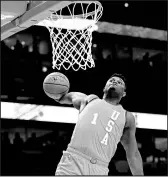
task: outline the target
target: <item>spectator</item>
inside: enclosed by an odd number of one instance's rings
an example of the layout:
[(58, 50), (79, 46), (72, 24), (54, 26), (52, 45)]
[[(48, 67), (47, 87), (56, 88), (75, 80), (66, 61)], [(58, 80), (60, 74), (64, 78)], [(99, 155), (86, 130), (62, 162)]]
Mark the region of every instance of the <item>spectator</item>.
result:
[(4, 132), (3, 134), (2, 132), (2, 145), (6, 147), (9, 147), (11, 145), (8, 132)]
[(26, 144), (28, 149), (35, 150), (37, 150), (39, 147), (39, 145), (36, 134), (35, 132), (32, 132), (30, 138), (28, 138)]
[(24, 141), (23, 140), (20, 136), (20, 135), (17, 131), (15, 134), (15, 137), (13, 141), (13, 145), (18, 149), (22, 148), (23, 146)]

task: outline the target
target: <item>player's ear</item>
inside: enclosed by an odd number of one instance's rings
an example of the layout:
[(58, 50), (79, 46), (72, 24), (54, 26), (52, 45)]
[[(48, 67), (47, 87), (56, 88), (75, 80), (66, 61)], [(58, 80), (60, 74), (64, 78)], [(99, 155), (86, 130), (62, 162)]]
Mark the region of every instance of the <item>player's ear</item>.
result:
[(105, 93), (105, 86), (103, 89), (103, 93)]
[(126, 92), (124, 90), (122, 98), (123, 97), (127, 96), (126, 95)]

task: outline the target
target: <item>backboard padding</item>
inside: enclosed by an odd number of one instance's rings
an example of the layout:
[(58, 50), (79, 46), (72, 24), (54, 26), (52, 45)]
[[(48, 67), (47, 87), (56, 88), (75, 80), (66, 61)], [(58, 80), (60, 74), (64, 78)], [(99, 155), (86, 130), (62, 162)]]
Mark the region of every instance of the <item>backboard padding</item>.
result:
[(64, 7), (72, 3), (72, 1), (36, 1), (32, 1), (30, 5), (29, 4), (29, 9), (27, 10), (25, 14), (24, 14), (19, 18), (15, 19), (14, 21), (10, 22), (5, 25), (1, 27), (1, 40), (3, 40), (18, 32), (30, 27), (33, 25), (34, 25), (40, 21), (45, 19), (50, 16), (51, 13), (55, 11), (59, 10)]
[(10, 22), (18, 17), (19, 17), (25, 13), (27, 9), (28, 5), (28, 2), (26, 1), (1, 1), (1, 27)]

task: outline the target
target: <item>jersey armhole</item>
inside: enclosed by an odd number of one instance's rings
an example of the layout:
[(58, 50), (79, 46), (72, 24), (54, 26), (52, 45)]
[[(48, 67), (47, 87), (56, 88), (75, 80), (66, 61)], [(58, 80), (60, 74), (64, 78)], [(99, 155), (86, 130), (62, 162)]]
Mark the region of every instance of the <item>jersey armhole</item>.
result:
[(86, 105), (92, 101), (99, 98), (98, 96), (94, 95), (90, 95), (88, 97), (87, 96)]
[(91, 95), (87, 96), (87, 97), (84, 104), (81, 108), (79, 112), (80, 114), (86, 106), (92, 101), (99, 98), (98, 96), (94, 95)]
[(129, 127), (127, 125), (127, 111), (125, 109), (125, 123), (124, 128), (125, 128)]

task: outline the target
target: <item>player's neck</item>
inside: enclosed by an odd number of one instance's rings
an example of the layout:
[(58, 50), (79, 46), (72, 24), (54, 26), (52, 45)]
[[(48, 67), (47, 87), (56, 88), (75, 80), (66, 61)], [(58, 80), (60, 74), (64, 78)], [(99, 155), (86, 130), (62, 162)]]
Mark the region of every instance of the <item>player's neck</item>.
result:
[(120, 100), (111, 98), (103, 97), (104, 100), (109, 103), (113, 105), (119, 105)]

